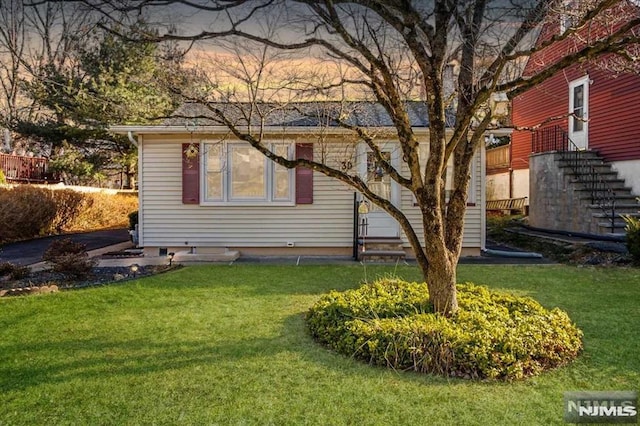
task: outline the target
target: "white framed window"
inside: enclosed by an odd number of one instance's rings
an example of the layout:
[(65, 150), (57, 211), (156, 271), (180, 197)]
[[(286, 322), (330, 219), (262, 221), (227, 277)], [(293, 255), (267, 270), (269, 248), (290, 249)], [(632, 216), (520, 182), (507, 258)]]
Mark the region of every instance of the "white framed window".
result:
[[(447, 163), (446, 169), (445, 192), (445, 200), (447, 203), (453, 190), (454, 170), (454, 159), (452, 154)], [(470, 172), (471, 176), (470, 178), (467, 202), (469, 204), (475, 204), (476, 200), (476, 156), (474, 155), (471, 163)], [(429, 153), (429, 143), (419, 143), (418, 153), (421, 169), (424, 170)]]
[[(230, 204), (253, 205), (262, 205), (277, 204), (292, 205), (294, 201), (294, 171), (276, 164), (247, 143), (222, 141), (202, 141), (202, 148), (204, 163), (202, 181), (202, 205)], [(266, 146), (273, 152), (288, 159), (292, 158), (294, 149), (293, 144), (278, 142), (265, 142)]]

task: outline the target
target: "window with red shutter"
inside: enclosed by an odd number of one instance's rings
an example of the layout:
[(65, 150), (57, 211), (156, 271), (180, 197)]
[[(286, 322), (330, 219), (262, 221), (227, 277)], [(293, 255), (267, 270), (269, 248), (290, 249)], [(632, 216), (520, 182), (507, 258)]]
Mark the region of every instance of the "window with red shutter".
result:
[[(313, 170), (311, 169), (298, 167), (296, 170), (296, 204), (313, 204)], [(296, 143), (296, 159), (302, 159), (313, 160), (313, 144), (309, 143)]]
[(182, 204), (199, 204), (200, 184), (200, 163), (199, 146), (196, 144), (182, 144)]
[[(296, 200), (294, 181), (295, 170), (281, 166), (270, 160), (248, 144), (240, 141), (210, 141), (204, 140), (202, 144), (199, 167), (201, 175), (202, 193), (201, 205), (279, 205), (294, 206)], [(268, 148), (277, 155), (290, 159), (297, 155), (304, 155), (306, 159), (313, 156), (312, 147), (305, 143), (298, 154), (294, 149), (296, 144), (279, 141), (262, 141)], [(312, 203), (312, 181), (308, 178), (312, 170), (305, 170), (307, 175), (299, 180), (303, 184), (301, 190), (303, 203)]]

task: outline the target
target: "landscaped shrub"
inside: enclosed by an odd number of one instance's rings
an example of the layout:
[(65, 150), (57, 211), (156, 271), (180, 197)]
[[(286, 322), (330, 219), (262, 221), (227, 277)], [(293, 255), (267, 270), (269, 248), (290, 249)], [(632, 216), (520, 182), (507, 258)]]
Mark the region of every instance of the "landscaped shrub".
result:
[(398, 369), (469, 378), (490, 379), (518, 379), (537, 374), (544, 370), (564, 365), (576, 357), (582, 348), (581, 333), (562, 310), (556, 309), (548, 310), (532, 299), (505, 294), (470, 284), (458, 285), (459, 311), (450, 318), (435, 314), (429, 310), (427, 284), (409, 283), (393, 279), (383, 279), (356, 289), (343, 292), (332, 292), (324, 296), (311, 308), (306, 317), (311, 334), (320, 342), (341, 353), (377, 365), (382, 365)]
[(56, 207), (56, 215), (51, 226), (53, 232), (57, 233), (61, 233), (70, 228), (70, 224), (72, 223), (82, 210), (87, 194), (68, 189), (51, 191)]
[(56, 215), (56, 204), (50, 190), (25, 185), (12, 188), (0, 188), (0, 242), (18, 240), (48, 234)]
[(625, 232), (626, 230), (626, 242), (627, 248), (632, 257), (633, 262), (640, 265), (640, 219), (636, 218), (632, 216), (623, 216), (626, 223)]
[(43, 255), (43, 260), (51, 264), (53, 271), (58, 272), (70, 277), (77, 278), (84, 278), (92, 275), (93, 268), (96, 264), (96, 259), (90, 259), (86, 250), (86, 245), (81, 243), (77, 243), (68, 238), (53, 241)]
[(132, 194), (85, 193), (82, 207), (77, 216), (69, 223), (67, 231), (80, 231), (100, 229), (120, 227), (127, 227), (129, 223), (128, 217), (129, 213), (138, 209), (138, 200), (137, 195)]
[(27, 277), (31, 272), (29, 267), (27, 266), (16, 265), (9, 262), (0, 263), (0, 277), (8, 276), (11, 280), (18, 280)]
[(4, 173), (1, 169), (0, 172), (0, 184), (5, 184), (7, 183), (5, 174)]
[(5, 242), (31, 238), (38, 236), (68, 232), (74, 232), (127, 226), (129, 222), (127, 214), (138, 209), (138, 198), (133, 194), (84, 193), (68, 189), (53, 189), (22, 185), (12, 188), (0, 188), (0, 243)]

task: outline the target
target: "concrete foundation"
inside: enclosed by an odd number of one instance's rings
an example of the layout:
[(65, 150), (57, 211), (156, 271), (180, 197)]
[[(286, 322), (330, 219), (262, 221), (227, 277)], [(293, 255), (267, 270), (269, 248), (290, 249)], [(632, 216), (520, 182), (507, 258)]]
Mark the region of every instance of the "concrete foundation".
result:
[(530, 196), (529, 219), (530, 225), (539, 228), (597, 234), (598, 230), (592, 224), (591, 213), (580, 199), (580, 194), (577, 187), (570, 181), (570, 177), (565, 176), (563, 169), (558, 167), (560, 154), (556, 152), (549, 152), (532, 155), (529, 160), (530, 168)]

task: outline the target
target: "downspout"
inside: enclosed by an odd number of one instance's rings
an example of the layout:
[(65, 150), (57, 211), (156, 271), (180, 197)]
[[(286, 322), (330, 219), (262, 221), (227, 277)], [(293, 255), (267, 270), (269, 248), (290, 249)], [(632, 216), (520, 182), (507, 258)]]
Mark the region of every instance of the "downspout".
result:
[[(142, 212), (141, 193), (142, 192), (138, 191), (138, 202), (139, 206), (138, 213), (138, 224), (135, 224), (134, 229), (129, 231), (131, 239), (131, 241), (135, 244), (136, 248), (140, 246), (140, 236), (141, 234), (140, 219), (142, 216)], [(132, 131), (128, 131), (127, 134), (128, 139), (133, 146), (138, 150), (138, 154), (140, 158), (140, 151), (138, 141), (134, 137)], [(140, 170), (140, 167), (137, 168)]]
[(509, 198), (513, 198), (513, 192), (514, 194), (513, 185), (513, 140), (511, 139), (509, 143), (509, 167), (508, 171), (509, 175)]
[(138, 143), (133, 136), (133, 132), (132, 131), (128, 131), (127, 134), (127, 136), (129, 140), (132, 144), (133, 145), (137, 148), (138, 148)]

